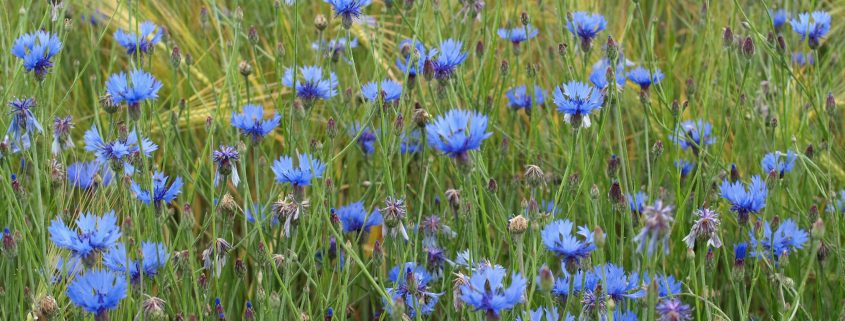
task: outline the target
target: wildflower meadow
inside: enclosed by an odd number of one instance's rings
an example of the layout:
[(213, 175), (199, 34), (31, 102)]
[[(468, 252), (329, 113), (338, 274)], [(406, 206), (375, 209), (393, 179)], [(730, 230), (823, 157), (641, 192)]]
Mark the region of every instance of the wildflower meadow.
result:
[(0, 115), (0, 311), (0, 320), (213, 320), (357, 321), (372, 320), (540, 321), (845, 320), (845, 147), (843, 42), (845, 2), (830, 0), (608, 0), (261, 0), (4, 0), (0, 6), (0, 99), (7, 110)]

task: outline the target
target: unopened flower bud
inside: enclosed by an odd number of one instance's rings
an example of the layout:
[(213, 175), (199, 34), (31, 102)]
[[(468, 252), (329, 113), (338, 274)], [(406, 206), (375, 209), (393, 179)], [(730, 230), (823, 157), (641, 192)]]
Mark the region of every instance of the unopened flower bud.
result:
[(318, 14), (314, 19), (314, 25), (317, 29), (317, 30), (321, 32), (326, 29), (327, 25), (328, 25), (327, 18), (322, 14)]

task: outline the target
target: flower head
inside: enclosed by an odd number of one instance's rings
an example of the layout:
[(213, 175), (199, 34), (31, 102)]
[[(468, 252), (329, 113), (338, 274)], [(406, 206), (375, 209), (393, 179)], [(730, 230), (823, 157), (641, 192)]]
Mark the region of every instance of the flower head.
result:
[(651, 85), (656, 85), (664, 78), (664, 74), (658, 68), (652, 72), (642, 67), (638, 67), (628, 72), (627, 76), (629, 80), (640, 86), (641, 90), (646, 91), (650, 88)]
[(526, 86), (521, 85), (507, 91), (506, 95), (509, 101), (509, 107), (517, 109), (525, 109), (526, 111), (530, 111), (534, 105), (544, 105), (546, 92), (540, 87), (536, 85), (534, 86), (533, 97), (528, 93)]
[(138, 200), (146, 204), (153, 204), (159, 210), (162, 204), (163, 203), (168, 203), (172, 201), (180, 194), (183, 182), (181, 177), (176, 177), (168, 187), (167, 182), (169, 177), (164, 175), (163, 172), (155, 171), (152, 178), (153, 187), (152, 192), (142, 189), (138, 183), (134, 181), (131, 184), (130, 188)]
[(679, 145), (684, 151), (691, 148), (696, 155), (700, 149), (707, 145), (711, 145), (715, 143), (716, 139), (712, 134), (712, 125), (708, 122), (700, 119), (698, 120), (690, 120), (682, 122), (673, 135), (670, 135), (670, 139)]
[(355, 138), (356, 142), (361, 149), (366, 155), (372, 155), (375, 151), (375, 143), (377, 139), (377, 132), (370, 128), (365, 126), (360, 123), (357, 123), (348, 130), (349, 137)]
[(426, 131), (428, 143), (431, 147), (444, 153), (453, 158), (466, 159), (469, 151), (480, 148), (482, 141), (493, 134), (489, 132), (486, 132), (489, 118), (477, 112), (458, 109), (452, 109), (445, 114), (437, 117), (432, 124), (426, 125)]
[(781, 256), (790, 254), (795, 251), (803, 248), (804, 244), (809, 240), (809, 236), (807, 232), (798, 227), (796, 223), (791, 219), (786, 219), (773, 231), (769, 222), (764, 222), (762, 238), (758, 240), (754, 235), (754, 231), (749, 231), (752, 248), (761, 247), (764, 252), (753, 252), (754, 257), (772, 257), (776, 260)]
[(265, 212), (266, 212), (264, 205), (255, 204), (244, 212), (247, 222), (254, 224), (263, 224), (269, 220), (269, 226), (274, 227), (280, 225), (280, 219), (279, 215), (273, 215), (277, 213), (273, 213), (268, 217)]
[(628, 201), (631, 212), (635, 214), (641, 214), (644, 210), (647, 202), (648, 196), (644, 192), (640, 191), (633, 195), (628, 194), (626, 198)]
[(158, 91), (161, 89), (162, 85), (154, 76), (140, 69), (135, 69), (130, 72), (127, 79), (127, 74), (123, 72), (117, 74), (113, 74), (106, 80), (106, 90), (115, 104), (125, 103), (130, 106), (137, 106), (145, 100), (154, 100), (158, 98)]
[(130, 55), (141, 54), (141, 55), (149, 53), (153, 48), (157, 44), (160, 42), (162, 35), (162, 28), (149, 21), (145, 21), (140, 24), (138, 33), (127, 32), (119, 28), (114, 34), (114, 38), (126, 51)]
[(783, 9), (779, 9), (781, 10), (774, 11), (770, 10), (769, 12), (770, 16), (771, 14), (772, 24), (775, 30), (780, 30), (789, 18), (789, 14)]
[(688, 248), (693, 249), (697, 239), (707, 239), (707, 246), (717, 248), (721, 247), (722, 243), (718, 234), (718, 230), (720, 223), (720, 221), (718, 213), (707, 208), (703, 208), (695, 211), (697, 218), (692, 227), (689, 234), (683, 239), (686, 243)]
[(11, 52), (15, 56), (23, 60), (24, 68), (27, 72), (33, 72), (37, 80), (44, 80), (48, 71), (53, 65), (52, 58), (59, 53), (62, 48), (62, 44), (57, 35), (43, 31), (36, 31), (38, 32), (25, 34), (16, 39), (12, 46)]
[[(613, 264), (603, 264), (595, 267), (592, 272), (594, 276), (602, 286), (602, 291), (604, 291), (608, 297), (612, 298), (618, 302), (624, 299), (637, 299), (646, 296), (646, 291), (640, 286), (639, 277), (635, 274), (627, 274), (622, 267), (617, 266)], [(592, 288), (584, 288), (591, 293), (596, 290), (595, 286)]]
[(68, 286), (67, 291), (67, 295), (71, 302), (88, 312), (100, 316), (117, 307), (120, 301), (127, 296), (127, 283), (125, 279), (117, 274), (103, 270), (94, 269), (77, 276)]
[(530, 25), (524, 26), (520, 26), (513, 28), (509, 29), (503, 28), (498, 29), (497, 33), (499, 37), (505, 40), (509, 41), (515, 45), (519, 45), (520, 43), (528, 40), (533, 38), (537, 36), (539, 32), (536, 28), (529, 24)]
[(323, 68), (316, 66), (307, 66), (299, 68), (300, 75), (294, 75), (294, 68), (287, 68), (282, 79), (282, 84), (287, 87), (294, 88), (297, 96), (308, 103), (312, 103), (317, 100), (326, 100), (337, 95), (337, 90), (338, 82), (335, 73), (329, 71), (327, 79), (324, 77)]
[(427, 56), (431, 61), (434, 68), (434, 77), (438, 79), (447, 79), (452, 77), (457, 67), (463, 63), (468, 55), (467, 53), (462, 51), (463, 42), (452, 39), (447, 39), (440, 44), (439, 50), (433, 50)]
[(681, 177), (685, 177), (690, 174), (695, 167), (695, 162), (693, 162), (683, 159), (679, 159), (674, 161), (675, 166), (679, 171)]
[(382, 101), (384, 103), (398, 102), (402, 94), (402, 85), (395, 81), (388, 79), (378, 83), (370, 82), (362, 86), (362, 95), (367, 101), (372, 102)]
[(113, 168), (123, 168), (125, 174), (130, 175), (134, 173), (134, 167), (131, 163), (142, 155), (145, 157), (150, 157), (153, 151), (157, 150), (158, 146), (148, 139), (143, 137), (138, 142), (138, 135), (135, 130), (131, 131), (125, 138), (109, 142), (105, 142), (96, 126), (92, 126), (84, 135), (85, 146), (85, 150), (94, 153), (97, 161), (101, 164), (111, 163)]
[(43, 132), (43, 129), (31, 109), (36, 106), (34, 98), (27, 98), (23, 99), (15, 99), (8, 104), (11, 108), (11, 121), (6, 133), (6, 135), (12, 134), (15, 141), (22, 142), (25, 135), (28, 141), (29, 139), (29, 134), (33, 132)]
[(543, 242), (546, 248), (554, 253), (561, 258), (565, 266), (578, 266), (581, 260), (589, 256), (592, 251), (596, 248), (592, 241), (592, 232), (585, 226), (578, 227), (578, 231), (576, 235), (572, 235), (574, 224), (568, 220), (557, 220), (550, 223), (542, 230), (541, 234)]
[(323, 1), (333, 6), (335, 16), (341, 17), (344, 28), (349, 29), (353, 21), (360, 18), (363, 14), (362, 9), (371, 4), (371, 0), (325, 0)]
[(729, 180), (724, 180), (720, 189), (722, 198), (728, 200), (731, 204), (731, 211), (737, 213), (740, 224), (747, 223), (749, 213), (757, 213), (765, 207), (766, 198), (768, 193), (768, 189), (764, 181), (758, 176), (752, 176), (750, 184), (746, 187), (739, 181), (731, 183)]
[(293, 159), (288, 156), (282, 156), (272, 164), (272, 170), (275, 175), (275, 179), (277, 183), (290, 184), (295, 187), (300, 186), (307, 186), (311, 185), (311, 181), (316, 178), (322, 178), (326, 165), (319, 160), (311, 157), (310, 155), (303, 153), (298, 155), (297, 160), (298, 164), (294, 165)]
[(651, 284), (652, 281), (657, 282), (658, 296), (661, 298), (669, 296), (674, 296), (678, 295), (682, 293), (682, 284), (676, 279), (671, 275), (664, 275), (658, 274), (656, 278), (652, 279), (647, 273), (643, 278), (643, 282), (646, 287)]
[(85, 190), (92, 189), (101, 186), (108, 186), (113, 181), (114, 173), (110, 168), (106, 167), (102, 164), (95, 161), (90, 162), (77, 162), (68, 166), (66, 176), (68, 183), (72, 186)]
[(498, 265), (480, 265), (472, 275), (469, 280), (460, 285), (460, 300), (466, 304), (473, 307), (477, 311), (484, 311), (488, 316), (499, 317), (501, 312), (505, 310), (511, 310), (518, 304), (522, 302), (523, 296), (527, 286), (526, 279), (518, 273), (513, 273), (511, 277), (511, 282), (510, 286), (506, 286), (504, 282), (507, 272), (504, 268)]
[(659, 316), (659, 321), (683, 321), (692, 320), (692, 308), (688, 305), (683, 303), (677, 298), (666, 298), (658, 302), (655, 309)]
[(53, 126), (54, 132), (54, 138), (51, 146), (51, 150), (54, 155), (58, 155), (61, 151), (73, 148), (75, 146), (70, 134), (70, 130), (75, 127), (71, 116), (67, 116), (65, 117), (55, 117)]
[(564, 83), (562, 87), (556, 87), (553, 94), (554, 102), (557, 106), (559, 112), (564, 113), (564, 120), (576, 127), (590, 127), (590, 123), (589, 115), (595, 110), (600, 109), (603, 102), (603, 97), (600, 91), (594, 87), (588, 84), (576, 81), (570, 81), (572, 82)]
[(311, 46), (313, 50), (320, 52), (329, 57), (336, 62), (342, 57), (346, 63), (352, 64), (352, 61), (342, 55), (346, 51), (348, 46), (349, 49), (355, 49), (358, 45), (358, 38), (352, 38), (351, 41), (344, 37), (341, 37), (327, 41), (321, 40), (317, 42), (313, 42)]
[(794, 168), (795, 162), (798, 156), (794, 151), (788, 150), (786, 154), (776, 150), (775, 152), (766, 154), (760, 162), (764, 172), (770, 175), (777, 175), (781, 178), (783, 178), (785, 173), (789, 172)]
[(239, 129), (243, 135), (251, 137), (253, 143), (257, 143), (279, 125), (282, 116), (277, 112), (269, 119), (263, 119), (264, 109), (261, 105), (254, 105), (248, 104), (243, 106), (243, 112), (239, 114), (233, 112), (231, 118), (232, 126)]
[(437, 54), (437, 49), (431, 49), (430, 53), (421, 42), (408, 39), (406, 39), (399, 43), (399, 47), (402, 53), (402, 57), (397, 57), (396, 64), (399, 69), (403, 74), (407, 74), (411, 77), (414, 77), (423, 71), (425, 61), (430, 57)]
[(48, 230), (50, 234), (50, 239), (57, 247), (69, 250), (76, 256), (84, 258), (93, 253), (103, 251), (113, 246), (117, 241), (121, 234), (114, 211), (110, 211), (99, 217), (89, 213), (82, 214), (75, 222), (77, 226), (77, 230), (72, 229), (66, 225), (60, 217), (53, 220)]
[[(442, 293), (436, 293), (431, 291), (430, 281), (435, 280), (429, 272), (422, 266), (411, 262), (396, 266), (391, 271), (389, 280), (393, 286), (385, 290), (390, 295), (393, 302), (403, 302), (406, 308), (407, 315), (411, 318), (415, 318), (418, 311), (422, 315), (428, 315), (432, 313)], [(386, 304), (386, 309), (388, 313), (392, 315), (395, 311), (390, 305)]]
[[(608, 69), (610, 67), (610, 63), (607, 58), (603, 58), (592, 66), (591, 72), (589, 78), (590, 82), (599, 89), (603, 90), (608, 87), (610, 83), (607, 81)], [(618, 90), (621, 90), (625, 84), (626, 79), (624, 57), (619, 57), (619, 60), (613, 73), (616, 79), (616, 86)]]
[(566, 27), (572, 34), (580, 38), (582, 50), (587, 51), (590, 47), (592, 40), (596, 37), (599, 32), (603, 31), (606, 27), (607, 22), (603, 15), (597, 14), (593, 14), (586, 12), (573, 12), (570, 19), (567, 22)]
[(830, 30), (831, 17), (827, 12), (821, 11), (816, 11), (812, 13), (801, 13), (797, 19), (794, 18), (790, 21), (793, 31), (800, 35), (802, 41), (808, 39), (810, 48), (816, 48), (820, 43), (820, 38), (824, 37)]
[(420, 130), (415, 129), (408, 133), (404, 132), (400, 135), (400, 152), (403, 154), (412, 154), (418, 152), (422, 146)]
[(648, 246), (648, 255), (651, 256), (660, 240), (663, 244), (664, 252), (668, 254), (669, 248), (668, 241), (671, 229), (671, 225), (674, 220), (671, 214), (674, 207), (670, 205), (664, 206), (662, 200), (656, 200), (653, 205), (646, 206), (643, 212), (645, 216), (645, 221), (639, 234), (634, 238), (634, 242), (638, 244), (638, 251), (642, 252)]
[(212, 158), (217, 167), (217, 169), (214, 180), (214, 185), (217, 186), (221, 177), (231, 176), (232, 185), (238, 186), (239, 180), (238, 171), (234, 163), (239, 161), (239, 152), (235, 147), (231, 146), (220, 145), (219, 149), (212, 153)]
[(136, 283), (141, 280), (141, 276), (153, 278), (159, 270), (165, 266), (170, 256), (170, 254), (162, 243), (143, 242), (141, 245), (141, 257), (137, 260), (132, 260), (128, 251), (123, 243), (118, 243), (103, 256), (103, 264), (111, 270), (120, 273), (125, 273), (129, 276), (132, 283)]
[(369, 232), (371, 227), (381, 225), (383, 220), (380, 211), (375, 208), (370, 214), (364, 209), (363, 202), (358, 201), (342, 207), (336, 210), (336, 214), (342, 222), (344, 233), (355, 232)]

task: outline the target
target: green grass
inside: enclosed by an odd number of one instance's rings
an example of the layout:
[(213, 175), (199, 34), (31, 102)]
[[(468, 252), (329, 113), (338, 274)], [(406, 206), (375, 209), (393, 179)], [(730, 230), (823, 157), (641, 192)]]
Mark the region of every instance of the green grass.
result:
[[(254, 303), (256, 320), (322, 320), (331, 306), (336, 320), (392, 319), (384, 310), (389, 269), (404, 262), (426, 263), (421, 234), (413, 231), (427, 216), (438, 215), (456, 234), (438, 239), (447, 259), (468, 248), (473, 260), (486, 260), (525, 275), (529, 282), (523, 302), (501, 316), (508, 321), (540, 306), (554, 305), (577, 317), (581, 311), (580, 296), (563, 302), (533, 284), (539, 267), (547, 263), (560, 278), (561, 263), (543, 246), (539, 231), (553, 219), (566, 219), (606, 232), (606, 243), (581, 263), (584, 269), (611, 262), (630, 272), (671, 274), (684, 284), (679, 299), (692, 307), (694, 320), (833, 320), (842, 318), (845, 297), (841, 214), (827, 212), (845, 185), (845, 137), (841, 107), (826, 108), (827, 94), (845, 102), (842, 56), (845, 7), (835, 1), (789, 2), (780, 6), (793, 13), (826, 9), (834, 19), (830, 31), (814, 54), (815, 64), (802, 67), (792, 63), (792, 51), (811, 52), (787, 24), (781, 32), (788, 47), (784, 53), (769, 39), (771, 1), (611, 1), (488, 1), (477, 19), (456, 0), (417, 1), (409, 8), (400, 1), (377, 0), (365, 10), (377, 22), (372, 26), (357, 24), (347, 31), (323, 1), (300, 1), (294, 6), (274, 6), (271, 1), (102, 1), (66, 0), (53, 21), (49, 1), (8, 0), (0, 8), (0, 96), (5, 104), (15, 97), (35, 97), (35, 114), (45, 131), (33, 137), (33, 147), (19, 154), (0, 149), (0, 202), (6, 213), (0, 221), (16, 235), (16, 256), (5, 250), (0, 266), (0, 320), (33, 320), (45, 296), (55, 298), (59, 311), (52, 320), (94, 320), (69, 301), (65, 288), (72, 279), (50, 282), (57, 258), (69, 255), (51, 243), (47, 229), (55, 217), (71, 223), (80, 213), (116, 210), (127, 247), (134, 251), (142, 241), (163, 242), (173, 253), (165, 269), (133, 286), (117, 309), (109, 313), (111, 320), (131, 320), (143, 314), (143, 302), (153, 296), (164, 300), (165, 319), (194, 316), (201, 320), (217, 320), (214, 301), (219, 296), (228, 320), (243, 320), (246, 301)], [(136, 129), (159, 145), (152, 158), (140, 160), (134, 179), (147, 188), (154, 168), (186, 180), (180, 196), (160, 212), (134, 199), (128, 178), (118, 177), (111, 186), (84, 192), (53, 176), (51, 161), (64, 166), (95, 158), (83, 149), (83, 133), (95, 124), (107, 139), (115, 138), (121, 125)], [(587, 81), (592, 65), (606, 54), (602, 49), (610, 34), (632, 64), (661, 69), (667, 77), (643, 99), (632, 82), (609, 94), (604, 107), (592, 116), (592, 127), (574, 131), (552, 104), (552, 88), (572, 80)], [(397, 105), (382, 110), (360, 99), (361, 84), (390, 78), (407, 85), (407, 76), (395, 67), (401, 40), (417, 39), (431, 47), (448, 38), (460, 39), (469, 57), (448, 83), (418, 77)], [(413, 131), (416, 104), (435, 117), (457, 107), (487, 114), (492, 134), (464, 165), (427, 147), (413, 155), (400, 153), (400, 134)], [(290, 186), (274, 183), (270, 164), (280, 156), (308, 152), (328, 164), (324, 178), (304, 189), (308, 204), (286, 238), (280, 229), (246, 223), (243, 209), (272, 205), (294, 191)], [(761, 173), (762, 155), (776, 150), (800, 153), (795, 169), (782, 179), (770, 178), (766, 208), (743, 227), (718, 190), (735, 163), (744, 182)], [(827, 231), (777, 263), (748, 257), (744, 269), (735, 269), (733, 245), (747, 240), (756, 220), (791, 220), (808, 233), (818, 217)], [(625, 193), (641, 192), (675, 206), (667, 250), (650, 257), (637, 251), (633, 239), (645, 221), (607, 196), (615, 181)], [(404, 197), (408, 208), (409, 243), (376, 228), (370, 235), (344, 235), (330, 210), (360, 199), (368, 210), (382, 207), (385, 197)], [(131, 121), (124, 108), (110, 115), (99, 104), (109, 74), (143, 68), (164, 84), (157, 101), (142, 104), (142, 118)], [(286, 67), (316, 64), (337, 73), (340, 95), (305, 109), (280, 81)], [(56, 33), (64, 44), (44, 82), (38, 82), (9, 51), (19, 35), (41, 29)], [(230, 116), (248, 102), (282, 114), (281, 125), (256, 146), (230, 125)], [(453, 308), (456, 273), (470, 274), (466, 268), (446, 263), (441, 277), (430, 285), (432, 292), (443, 293), (433, 315), (416, 319), (447, 320), (484, 320), (484, 312)], [(133, 31), (147, 19), (168, 30), (152, 55), (131, 58), (112, 38), (117, 28)], [(717, 211), (722, 219), (719, 233), (725, 245), (708, 254), (703, 241), (691, 252), (683, 241), (695, 219), (693, 211), (704, 206)], [(587, 53), (566, 29), (567, 12), (588, 11), (604, 14), (609, 23)], [(692, 118), (711, 122), (716, 142), (695, 155), (670, 141), (675, 127)], [(241, 185), (215, 186), (211, 154), (220, 144), (239, 146)], [(528, 113), (507, 108), (506, 89), (534, 83), (547, 90), (546, 105)], [(73, 115), (75, 148), (55, 156), (50, 151), (53, 117)], [(503, 26), (518, 26), (523, 11), (541, 34), (523, 44), (519, 55), (495, 31)], [(203, 267), (201, 253), (220, 237), (233, 245), (219, 278)], [(508, 231), (508, 220), (545, 200), (557, 204), (558, 215), (530, 210), (528, 230), (519, 236)], [(355, 36), (359, 43), (333, 59), (310, 48), (313, 41)], [(657, 292), (650, 290), (645, 298), (615, 305), (634, 309), (642, 321), (656, 319)], [(354, 140), (362, 133), (350, 131), (357, 121), (378, 130), (374, 154), (365, 156)], [(723, 28), (754, 42), (754, 53), (747, 57), (737, 46), (724, 46)], [(546, 175), (541, 185), (527, 184), (524, 176), (527, 165), (537, 165)], [(326, 253), (332, 237), (345, 258), (317, 260), (316, 253)], [(673, 162), (683, 158), (698, 164), (688, 176), (681, 177)], [(95, 27), (80, 18), (98, 8), (106, 18)], [(229, 212), (214, 202), (229, 193), (238, 209)], [(328, 27), (320, 32), (313, 23), (318, 14), (328, 18)], [(457, 208), (450, 205), (446, 190), (461, 191)], [(606, 171), (612, 154), (622, 162), (617, 173)], [(242, 60), (253, 68), (249, 77), (238, 72)], [(170, 52), (179, 47), (181, 61), (174, 66)], [(12, 116), (3, 114), (0, 129), (8, 128)], [(247, 34), (254, 25), (258, 37), (254, 43)], [(827, 252), (823, 260), (818, 257), (821, 242)], [(236, 260), (242, 261), (246, 271), (236, 271)], [(382, 252), (372, 255), (377, 240)]]

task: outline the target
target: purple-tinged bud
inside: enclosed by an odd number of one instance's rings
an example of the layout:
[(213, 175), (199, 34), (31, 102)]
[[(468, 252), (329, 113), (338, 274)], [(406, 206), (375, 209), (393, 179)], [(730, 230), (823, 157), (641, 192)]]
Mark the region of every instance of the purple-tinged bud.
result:
[(2, 236), (2, 252), (5, 256), (10, 257), (15, 257), (17, 254), (17, 241), (15, 236), (11, 232), (9, 228), (4, 228)]
[(663, 140), (657, 140), (654, 144), (651, 149), (651, 153), (654, 160), (655, 159), (660, 156), (663, 153), (664, 149), (664, 145), (662, 141)]
[(817, 260), (820, 262), (824, 262), (826, 259), (830, 254), (830, 249), (829, 247), (824, 240), (819, 240), (819, 246), (817, 252)]
[(742, 44), (742, 51), (745, 56), (749, 58), (753, 56), (755, 51), (755, 49), (753, 41), (751, 37), (747, 36), (744, 40)]
[(603, 248), (606, 242), (606, 235), (603, 230), (600, 226), (598, 226), (594, 229), (593, 233), (593, 237), (594, 243), (598, 248)]
[(834, 115), (836, 110), (836, 105), (835, 98), (832, 93), (833, 92), (829, 92), (826, 98), (825, 103), (825, 107), (827, 111), (830, 115)]
[(427, 81), (431, 81), (431, 79), (433, 79), (435, 71), (433, 62), (429, 59), (426, 59), (423, 66), (423, 73), (424, 77)]
[(558, 55), (562, 57), (566, 55), (567, 49), (567, 45), (564, 43), (559, 43), (558, 45), (557, 52), (558, 50)]
[(280, 42), (277, 42), (275, 49), (275, 51), (277, 58), (280, 58), (284, 57), (286, 52), (284, 44)]
[(174, 68), (178, 68), (181, 63), (182, 57), (180, 47), (176, 46), (172, 48), (170, 60), (171, 64)]
[(728, 48), (732, 46), (734, 41), (734, 36), (731, 28), (729, 27), (725, 27), (723, 33), (723, 43), (724, 47)]
[(249, 41), (253, 46), (257, 45), (260, 39), (257, 29), (254, 25), (248, 29), (248, 33), (247, 36)]
[(475, 52), (476, 56), (481, 57), (484, 55), (485, 49), (484, 43), (480, 40), (476, 43), (475, 50)]
[(545, 264), (541, 266), (538, 272), (539, 287), (542, 292), (548, 293), (554, 288), (555, 279), (553, 271)]
[(608, 196), (610, 200), (614, 205), (619, 206), (623, 205), (625, 201), (625, 197), (620, 186), (619, 182), (614, 180), (612, 184), (608, 193)]
[(164, 308), (165, 304), (165, 301), (159, 298), (155, 297), (150, 297), (143, 301), (142, 306), (142, 312), (144, 316), (144, 320), (157, 321), (162, 321), (167, 320), (167, 315)]
[(822, 239), (824, 237), (825, 231), (825, 225), (822, 219), (821, 218), (817, 218), (811, 229), (811, 235), (813, 239), (818, 240)]
[(498, 184), (496, 180), (492, 178), (488, 180), (487, 189), (490, 193), (496, 193), (498, 189)]
[(615, 178), (617, 175), (618, 170), (620, 163), (620, 159), (614, 154), (608, 159), (607, 164), (607, 173), (610, 178)]
[(509, 69), (509, 62), (505, 59), (504, 58), (501, 62), (500, 67), (500, 75), (501, 77), (505, 77), (508, 73)]
[[(611, 66), (616, 66), (618, 58), (619, 52), (619, 47), (617, 42), (609, 35), (607, 39), (606, 54)], [(615, 79), (613, 78), (606, 78), (609, 79)]]
[(815, 222), (818, 218), (819, 220), (819, 214), (818, 207), (816, 204), (812, 204), (808, 212), (808, 217), (809, 221)]

